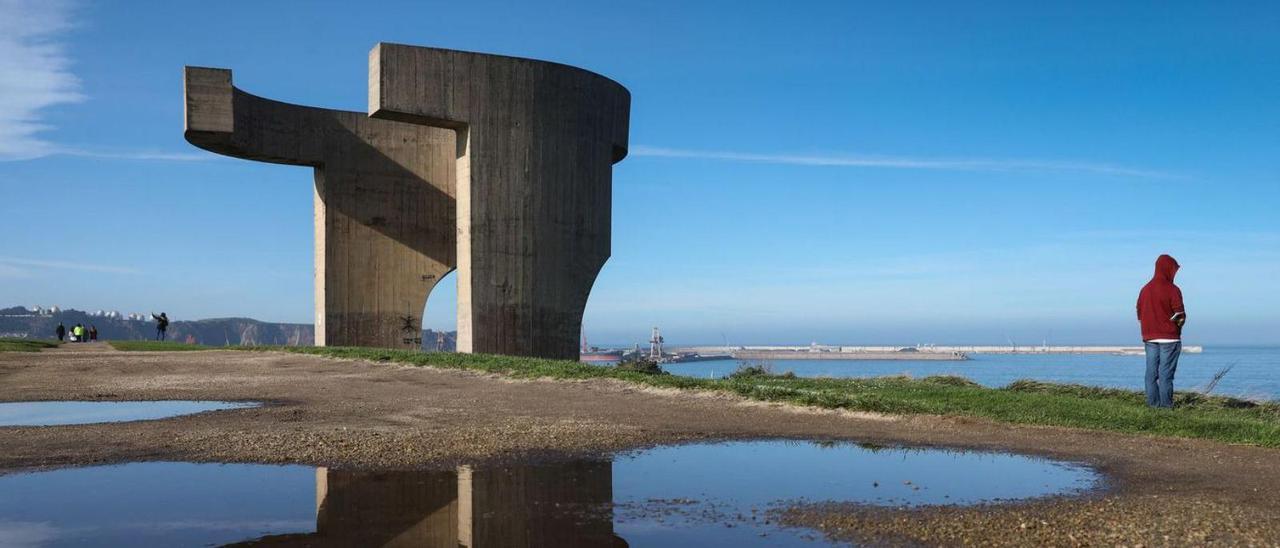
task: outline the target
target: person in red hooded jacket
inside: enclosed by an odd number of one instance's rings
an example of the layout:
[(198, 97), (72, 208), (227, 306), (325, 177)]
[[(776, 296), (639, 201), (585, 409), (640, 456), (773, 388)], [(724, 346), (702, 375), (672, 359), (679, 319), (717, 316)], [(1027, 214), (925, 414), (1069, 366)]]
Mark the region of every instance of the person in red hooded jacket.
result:
[(1180, 266), (1170, 255), (1162, 255), (1156, 260), (1154, 277), (1141, 289), (1136, 308), (1145, 348), (1146, 362), (1145, 384), (1148, 406), (1166, 408), (1173, 408), (1173, 382), (1181, 350), (1181, 333), (1186, 317), (1181, 290), (1174, 284), (1174, 278)]

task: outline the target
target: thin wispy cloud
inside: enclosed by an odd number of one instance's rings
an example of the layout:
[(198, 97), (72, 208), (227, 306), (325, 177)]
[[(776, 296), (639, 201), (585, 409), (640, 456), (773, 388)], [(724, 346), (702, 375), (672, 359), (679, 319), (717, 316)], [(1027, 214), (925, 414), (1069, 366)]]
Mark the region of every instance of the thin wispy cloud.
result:
[(48, 269), (58, 269), (120, 274), (135, 274), (141, 272), (135, 268), (67, 261), (32, 259), (0, 256), (0, 272), (7, 268), (12, 275), (14, 270), (23, 270), (27, 268)]
[(79, 157), (118, 160), (157, 161), (174, 161), (183, 162), (216, 160), (219, 156), (205, 152), (167, 152), (138, 150), (134, 151), (122, 150), (95, 150), (80, 148), (53, 148), (47, 154)]
[(988, 172), (1075, 172), (1101, 175), (1164, 179), (1177, 178), (1174, 174), (1160, 171), (1112, 164), (1068, 161), (972, 158), (928, 158), (843, 154), (821, 155), (773, 154), (678, 149), (640, 145), (630, 147), (629, 155), (645, 157), (681, 158), (788, 165), (959, 171)]
[(72, 63), (65, 44), (65, 35), (73, 26), (72, 16), (73, 5), (67, 0), (0, 0), (0, 161), (23, 160), (55, 155), (120, 160), (151, 161), (205, 161), (215, 157), (211, 154), (194, 152), (180, 153), (145, 150), (114, 150), (64, 146), (46, 140), (41, 134), (53, 128), (44, 120), (48, 109), (60, 105), (78, 103), (85, 99), (79, 80), (71, 70)]
[(0, 263), (0, 279), (10, 279), (29, 278), (33, 275), (27, 270), (3, 263)]
[(60, 0), (0, 0), (0, 159), (23, 159), (39, 157), (52, 153), (56, 147), (39, 136), (50, 128), (43, 120), (44, 111), (53, 106), (83, 101), (79, 81), (71, 71), (71, 63), (62, 39), (65, 32), (72, 27), (70, 3)]
[(1280, 241), (1280, 231), (1270, 230), (1231, 230), (1209, 229), (1170, 229), (1162, 228), (1138, 229), (1128, 228), (1126, 229), (1099, 229), (1070, 231), (1058, 234), (1058, 238), (1066, 240), (1147, 242), (1154, 241), (1169, 241), (1183, 243), (1200, 243), (1227, 248), (1250, 248), (1261, 247), (1272, 250)]

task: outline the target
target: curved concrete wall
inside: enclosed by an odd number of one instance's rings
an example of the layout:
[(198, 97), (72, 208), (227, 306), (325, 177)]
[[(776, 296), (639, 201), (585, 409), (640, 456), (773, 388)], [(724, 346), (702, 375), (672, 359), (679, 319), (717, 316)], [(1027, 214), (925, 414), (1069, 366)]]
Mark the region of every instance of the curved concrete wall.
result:
[(596, 276), (610, 254), (611, 222), (611, 165), (626, 155), (630, 93), (618, 83), (591, 72), (560, 64), (493, 55), (380, 43), (370, 53), (369, 116), (458, 129), (459, 144), (457, 177), (458, 221), (459, 308), (458, 351), (526, 355), (577, 359), (583, 309)]

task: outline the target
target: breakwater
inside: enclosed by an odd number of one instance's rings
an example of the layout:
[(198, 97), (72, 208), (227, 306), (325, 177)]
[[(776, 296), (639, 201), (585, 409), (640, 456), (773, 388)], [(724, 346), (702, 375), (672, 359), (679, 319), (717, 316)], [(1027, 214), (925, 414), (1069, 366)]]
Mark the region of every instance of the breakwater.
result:
[[(856, 346), (811, 345), (807, 346), (743, 346), (735, 347), (713, 346), (696, 346), (672, 348), (676, 353), (685, 354), (729, 356), (735, 359), (853, 360), (963, 360), (974, 354), (1073, 354), (1140, 355), (1145, 353), (1143, 346), (1101, 345), (988, 345)], [(1182, 352), (1188, 354), (1201, 354), (1204, 348), (1198, 345), (1183, 345)]]
[[(1051, 346), (1046, 345), (1036, 346), (936, 346), (920, 347), (921, 352), (961, 352), (973, 354), (1141, 354), (1145, 352), (1144, 347), (1140, 346), (1072, 346), (1061, 345)], [(1183, 353), (1203, 353), (1203, 347), (1196, 345), (1185, 345), (1181, 348)]]
[(806, 350), (740, 350), (730, 353), (734, 359), (745, 360), (894, 360), (917, 361), (962, 361), (968, 359), (967, 355), (961, 352), (885, 351), (849, 351), (813, 352)]

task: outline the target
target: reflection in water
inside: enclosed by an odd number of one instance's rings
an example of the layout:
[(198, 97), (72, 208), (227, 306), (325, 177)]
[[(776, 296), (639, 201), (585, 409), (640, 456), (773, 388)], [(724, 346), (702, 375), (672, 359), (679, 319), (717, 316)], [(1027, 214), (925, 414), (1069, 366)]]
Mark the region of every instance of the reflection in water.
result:
[(316, 469), (316, 533), (270, 536), (242, 544), (246, 546), (358, 546), (468, 548), (511, 546), (554, 546), (570, 548), (612, 548), (628, 546), (613, 530), (611, 461), (582, 461), (507, 468), (474, 469), (466, 466), (446, 471), (364, 472)]
[(353, 544), (357, 541), (369, 546), (390, 546), (455, 547), (458, 534), (457, 476), (453, 471), (433, 472), (349, 472), (318, 468), (316, 472), (316, 532), (313, 537), (341, 544)]
[(614, 534), (612, 513), (608, 506), (612, 499), (612, 463), (608, 461), (581, 461), (553, 465), (479, 470), (461, 469), (459, 475), (459, 545), (470, 547), (501, 546), (555, 546), (588, 548), (624, 547), (628, 544)]
[(302, 466), (146, 462), (121, 465), (63, 469), (34, 473), (17, 473), (0, 476), (0, 546), (17, 545), (35, 547), (72, 546), (198, 546), (238, 541), (274, 532), (310, 531), (314, 525), (314, 468)]
[(159, 401), (49, 401), (0, 403), (0, 426), (49, 426), (151, 420), (211, 411), (256, 407), (261, 404), (248, 402), (194, 401), (163, 400)]
[(21, 541), (27, 546), (196, 546), (240, 541), (242, 546), (416, 546), (458, 548), (527, 547), (610, 548), (628, 546), (812, 546), (826, 541), (816, 531), (782, 528), (772, 521), (770, 511), (793, 501), (842, 501), (895, 507), (932, 504), (968, 504), (1078, 492), (1096, 485), (1100, 477), (1087, 467), (1018, 455), (854, 445), (837, 442), (756, 441), (670, 446), (619, 455), (615, 459), (450, 468), (445, 470), (374, 472), (288, 466), (144, 463), (0, 476), (0, 546)]

